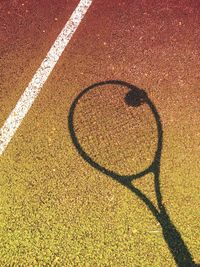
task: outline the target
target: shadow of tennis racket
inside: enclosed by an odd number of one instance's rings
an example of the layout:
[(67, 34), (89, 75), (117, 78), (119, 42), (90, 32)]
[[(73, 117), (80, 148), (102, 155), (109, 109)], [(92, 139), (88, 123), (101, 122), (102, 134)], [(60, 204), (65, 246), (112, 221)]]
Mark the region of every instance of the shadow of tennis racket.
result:
[[(161, 226), (164, 238), (167, 244), (169, 249), (172, 254), (177, 266), (182, 267), (199, 266), (194, 261), (190, 253), (179, 232), (171, 220), (163, 203), (160, 187), (160, 166), (163, 142), (163, 130), (160, 116), (154, 104), (150, 99), (145, 91), (129, 83), (118, 80), (109, 80), (94, 84), (85, 89), (76, 97), (71, 106), (68, 117), (68, 126), (73, 143), (81, 157), (93, 167), (115, 180), (127, 188), (132, 192), (137, 195), (140, 200), (144, 202)], [(79, 142), (76, 133), (74, 125), (74, 116), (77, 105), (83, 96), (93, 89), (101, 87), (107, 85), (116, 85), (125, 87), (129, 90), (124, 99), (126, 104), (133, 109), (140, 106), (144, 103), (148, 105), (154, 117), (157, 128), (157, 147), (152, 161), (150, 165), (139, 173), (128, 175), (121, 175), (99, 164), (88, 155)], [(156, 208), (152, 201), (148, 199), (146, 195), (132, 184), (132, 181), (141, 177), (152, 172), (154, 176), (154, 186), (158, 208)]]

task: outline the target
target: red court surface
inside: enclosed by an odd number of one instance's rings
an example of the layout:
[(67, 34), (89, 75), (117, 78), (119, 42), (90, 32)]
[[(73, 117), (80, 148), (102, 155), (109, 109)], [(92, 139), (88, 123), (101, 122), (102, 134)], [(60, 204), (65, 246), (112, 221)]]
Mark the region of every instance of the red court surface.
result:
[[(110, 1), (94, 0), (31, 108), (0, 158), (0, 266), (167, 266), (177, 266), (164, 238), (161, 227), (150, 211), (136, 195), (103, 173), (89, 165), (78, 153), (72, 142), (68, 126), (68, 117), (72, 102), (83, 89), (97, 82), (108, 80), (123, 80), (145, 90), (157, 108), (163, 125), (163, 146), (160, 173), (160, 182), (163, 201), (171, 220), (177, 228), (195, 263), (200, 263), (200, 211), (199, 207), (200, 139), (200, 90), (199, 86), (200, 74), (200, 4), (196, 1), (183, 0), (177, 1), (126, 0)], [(79, 2), (72, 0), (7, 1), (3, 0), (0, 4), (0, 126), (1, 128), (57, 37)], [(149, 146), (155, 147), (155, 126), (152, 119), (144, 109), (145, 117), (139, 117), (139, 112), (127, 118), (124, 114), (127, 110), (120, 101), (122, 94), (114, 92), (117, 86), (108, 86), (107, 94), (94, 95), (83, 103), (76, 118), (76, 128), (87, 149), (105, 164), (112, 164), (111, 169), (127, 174), (132, 170), (132, 162), (130, 158), (137, 153), (137, 166), (148, 161), (151, 157), (147, 151)], [(156, 205), (153, 175), (148, 174), (132, 183), (138, 188)], [(137, 128), (140, 123), (145, 130), (136, 135)], [(135, 149), (138, 144), (140, 139), (145, 145)], [(89, 114), (89, 119), (85, 120), (85, 114)], [(94, 141), (88, 147), (88, 140)]]

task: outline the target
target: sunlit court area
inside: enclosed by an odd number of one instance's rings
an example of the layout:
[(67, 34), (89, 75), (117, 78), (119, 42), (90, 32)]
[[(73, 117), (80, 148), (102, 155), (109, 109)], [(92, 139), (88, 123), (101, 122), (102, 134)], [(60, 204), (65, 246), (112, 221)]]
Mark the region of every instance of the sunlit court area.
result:
[(0, 266), (51, 266), (82, 267), (87, 266), (118, 267), (191, 267), (200, 266), (200, 187), (199, 183), (200, 163), (200, 15), (200, 2), (192, 0), (119, 0), (115, 1), (107, 0), (37, 0), (0, 0)]

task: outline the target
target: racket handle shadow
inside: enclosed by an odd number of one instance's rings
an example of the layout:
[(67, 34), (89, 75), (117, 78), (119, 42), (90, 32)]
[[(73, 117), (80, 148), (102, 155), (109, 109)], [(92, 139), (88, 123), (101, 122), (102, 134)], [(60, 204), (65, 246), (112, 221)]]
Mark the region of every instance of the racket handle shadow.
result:
[(163, 236), (167, 244), (170, 251), (173, 256), (177, 266), (182, 267), (196, 267), (200, 265), (195, 264), (195, 263), (186, 245), (181, 236), (181, 235), (172, 222), (169, 217), (165, 209), (163, 209), (160, 214), (159, 222), (162, 228)]
[(163, 204), (160, 203), (160, 212), (158, 211), (152, 203), (140, 190), (135, 187), (130, 183), (128, 184), (124, 185), (135, 194), (138, 196), (141, 201), (145, 203), (145, 204), (159, 223), (162, 229), (163, 236), (168, 247), (178, 267), (200, 267), (200, 265), (195, 263), (192, 256), (187, 247), (181, 236), (180, 232), (178, 231), (168, 215), (166, 210)]

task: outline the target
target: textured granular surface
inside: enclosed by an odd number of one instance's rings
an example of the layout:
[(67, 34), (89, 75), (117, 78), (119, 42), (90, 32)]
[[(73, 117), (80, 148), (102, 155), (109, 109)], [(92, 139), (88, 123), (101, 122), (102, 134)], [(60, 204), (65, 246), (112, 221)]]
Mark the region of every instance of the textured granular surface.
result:
[[(68, 115), (70, 106), (77, 95), (85, 88), (97, 82), (112, 79), (123, 80), (145, 89), (157, 108), (162, 121), (164, 137), (160, 180), (163, 199), (171, 219), (179, 231), (196, 263), (200, 263), (200, 211), (199, 207), (200, 139), (200, 90), (199, 86), (200, 74), (200, 6), (198, 1), (181, 0), (177, 1), (141, 1), (137, 0), (111, 1), (94, 0), (89, 10), (27, 115), (4, 153), (0, 158), (0, 266), (167, 266), (177, 266), (164, 240), (161, 227), (149, 210), (133, 193), (107, 176), (92, 167), (80, 157), (72, 142), (68, 127)], [(52, 44), (79, 2), (74, 0), (49, 1), (45, 0), (31, 1), (0, 1), (0, 128), (46, 55)], [(108, 86), (105, 90), (92, 92), (77, 107), (75, 126), (79, 138), (87, 152), (101, 164), (122, 174), (139, 171), (151, 162), (156, 143), (156, 132), (155, 123), (147, 107), (138, 108), (135, 112), (125, 106), (123, 100), (125, 87), (118, 91), (116, 87)], [(156, 205), (154, 189), (153, 176), (149, 174), (133, 182)]]

